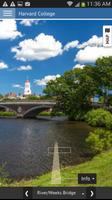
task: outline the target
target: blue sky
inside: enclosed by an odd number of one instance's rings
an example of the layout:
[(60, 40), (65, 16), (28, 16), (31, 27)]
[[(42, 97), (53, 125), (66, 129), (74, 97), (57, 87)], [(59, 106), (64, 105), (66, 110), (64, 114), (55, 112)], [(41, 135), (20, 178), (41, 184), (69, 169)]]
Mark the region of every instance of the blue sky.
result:
[[(0, 21), (0, 31), (2, 27), (4, 29), (0, 35), (0, 93), (15, 92), (23, 92), (24, 83), (27, 78), (29, 78), (31, 85), (32, 92), (35, 93), (40, 94), (47, 81), (60, 75), (74, 67), (83, 67), (87, 63), (94, 63), (97, 57), (96, 52), (102, 52), (102, 56), (105, 56), (108, 50), (108, 55), (112, 55), (112, 47), (105, 51), (104, 47), (102, 47), (102, 29), (103, 25), (112, 25), (112, 21), (47, 21), (31, 21), (31, 23), (28, 21), (19, 21), (11, 22), (11, 24), (9, 19), (8, 23), (3, 23), (3, 21)], [(91, 50), (91, 57), (87, 52)]]

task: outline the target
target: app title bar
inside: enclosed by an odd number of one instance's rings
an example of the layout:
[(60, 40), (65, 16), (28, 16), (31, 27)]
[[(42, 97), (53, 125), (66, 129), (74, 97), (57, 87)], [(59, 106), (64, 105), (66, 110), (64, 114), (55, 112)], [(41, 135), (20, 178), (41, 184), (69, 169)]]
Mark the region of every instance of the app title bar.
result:
[(72, 8), (68, 10), (67, 8), (33, 8), (21, 8), (16, 9), (14, 8), (6, 8), (4, 9), (0, 8), (0, 19), (10, 19), (14, 18), (19, 19), (112, 19), (112, 10), (111, 8), (97, 9), (93, 8), (89, 9), (84, 9), (82, 13), (82, 9), (74, 9)]

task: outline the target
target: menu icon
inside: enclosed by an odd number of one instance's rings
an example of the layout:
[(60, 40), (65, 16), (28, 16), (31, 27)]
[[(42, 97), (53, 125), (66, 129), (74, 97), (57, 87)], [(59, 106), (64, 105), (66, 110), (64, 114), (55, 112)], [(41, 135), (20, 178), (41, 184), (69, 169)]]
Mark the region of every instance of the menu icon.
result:
[(13, 10), (11, 9), (3, 9), (3, 18), (12, 18), (13, 16)]

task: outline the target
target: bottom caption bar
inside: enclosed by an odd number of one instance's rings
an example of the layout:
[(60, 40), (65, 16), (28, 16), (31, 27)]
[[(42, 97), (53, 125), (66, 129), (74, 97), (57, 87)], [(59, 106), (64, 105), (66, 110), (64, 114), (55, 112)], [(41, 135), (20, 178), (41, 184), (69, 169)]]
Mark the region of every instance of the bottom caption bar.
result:
[(30, 187), (26, 188), (27, 187), (21, 188), (17, 187), (9, 188), (8, 187), (2, 188), (1, 186), (0, 191), (0, 199), (38, 199), (112, 199), (112, 187), (33, 187), (35, 188)]

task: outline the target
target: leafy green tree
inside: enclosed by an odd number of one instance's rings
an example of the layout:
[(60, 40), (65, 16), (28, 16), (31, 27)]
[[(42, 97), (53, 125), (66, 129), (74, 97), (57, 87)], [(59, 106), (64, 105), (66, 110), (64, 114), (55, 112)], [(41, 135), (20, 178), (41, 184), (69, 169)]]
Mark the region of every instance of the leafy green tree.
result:
[(108, 91), (112, 89), (112, 57), (102, 57), (104, 58), (99, 58), (96, 62), (96, 66), (94, 70), (95, 72), (95, 81), (98, 83), (99, 87), (99, 94), (103, 96), (104, 98), (104, 104), (108, 105), (109, 101), (109, 96)]
[(78, 68), (68, 71), (67, 71), (60, 77), (55, 80), (49, 81), (44, 91), (48, 96), (56, 97), (55, 98), (57, 102), (55, 109), (55, 110), (59, 110), (64, 112), (65, 114), (69, 116), (70, 119), (83, 119), (84, 114), (90, 109), (91, 105), (91, 98), (98, 94), (98, 95), (103, 97), (104, 101), (103, 100), (104, 104), (108, 105), (109, 99), (108, 90), (112, 88), (112, 57), (107, 58), (104, 57), (97, 60), (95, 65), (87, 65), (82, 69)]
[(53, 80), (48, 83), (47, 86), (44, 91), (47, 95), (52, 96), (56, 96), (57, 103), (55, 109), (61, 110), (66, 114), (68, 115), (70, 119), (77, 119), (83, 118), (83, 116), (86, 110), (88, 110), (88, 109), (90, 105), (90, 98), (95, 92), (97, 87), (94, 82), (94, 80), (92, 77), (93, 71), (93, 67), (89, 66), (87, 66), (83, 69), (76, 69), (69, 71), (65, 72), (64, 75), (57, 79), (53, 81)]

